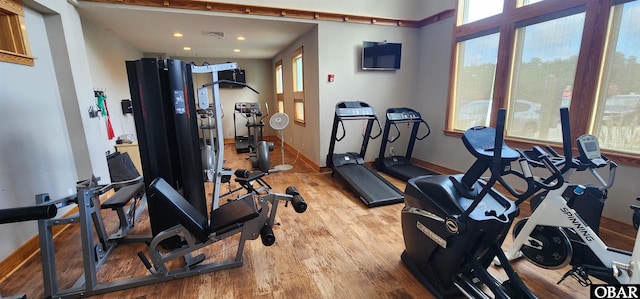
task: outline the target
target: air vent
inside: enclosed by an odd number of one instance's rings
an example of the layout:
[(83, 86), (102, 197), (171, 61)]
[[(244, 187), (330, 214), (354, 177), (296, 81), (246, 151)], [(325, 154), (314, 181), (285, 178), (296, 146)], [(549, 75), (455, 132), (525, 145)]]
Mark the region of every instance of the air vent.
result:
[(224, 32), (206, 31), (202, 31), (202, 33), (204, 36), (208, 36), (220, 38), (224, 37)]

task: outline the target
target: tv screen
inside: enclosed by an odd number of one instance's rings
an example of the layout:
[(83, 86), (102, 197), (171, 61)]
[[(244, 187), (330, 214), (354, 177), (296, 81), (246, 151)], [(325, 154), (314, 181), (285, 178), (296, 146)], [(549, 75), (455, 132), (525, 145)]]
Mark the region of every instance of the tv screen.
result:
[(402, 44), (398, 43), (376, 42), (368, 42), (363, 42), (362, 61), (362, 70), (395, 70), (400, 69), (401, 53)]
[[(245, 70), (236, 69), (234, 70), (227, 70), (218, 72), (218, 80), (225, 80), (237, 82), (242, 83), (246, 83)], [(246, 86), (231, 83), (221, 82), (219, 85), (220, 88), (242, 88)]]

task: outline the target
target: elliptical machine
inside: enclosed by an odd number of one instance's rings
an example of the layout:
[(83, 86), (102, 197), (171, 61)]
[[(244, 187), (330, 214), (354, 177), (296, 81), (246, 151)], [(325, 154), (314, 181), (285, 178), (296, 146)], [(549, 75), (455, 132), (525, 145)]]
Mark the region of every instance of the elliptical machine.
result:
[[(401, 257), (404, 263), (420, 282), (439, 298), (464, 295), (470, 298), (489, 297), (488, 291), (496, 298), (535, 298), (534, 294), (527, 288), (512, 267), (505, 262), (504, 269), (509, 279), (502, 283), (486, 270), (496, 256), (503, 262), (506, 258), (500, 247), (514, 219), (520, 213), (517, 204), (541, 189), (553, 189), (562, 184), (562, 176), (543, 149), (537, 146), (531, 151), (519, 152), (508, 147), (503, 141), (505, 110), (501, 109), (498, 113), (497, 128), (475, 127), (468, 129), (462, 137), (464, 145), (477, 160), (464, 175), (435, 175), (415, 177), (409, 180), (405, 192), (405, 206), (402, 211), (401, 220), (406, 248)], [(535, 180), (528, 163), (542, 163), (551, 173), (547, 180)], [(510, 174), (524, 180), (527, 186), (526, 191), (519, 193), (502, 178)], [(513, 202), (492, 188), (496, 182), (500, 182), (506, 190), (520, 201)], [(511, 169), (511, 162), (519, 161), (521, 171)], [(486, 181), (479, 179), (488, 169), (492, 176)]]
[[(235, 111), (247, 120), (246, 125), (248, 131), (247, 144), (245, 141), (245, 147), (236, 143), (236, 149), (238, 153), (244, 152), (248, 152), (252, 169), (258, 169), (265, 173), (272, 172), (270, 169), (270, 163), (269, 152), (274, 150), (274, 143), (265, 141), (263, 139), (263, 129), (265, 124), (263, 119), (269, 115), (268, 104), (265, 102), (266, 114), (263, 114), (258, 103), (242, 102), (237, 102), (235, 105)], [(238, 137), (236, 132), (236, 141), (244, 139)], [(234, 113), (234, 128), (235, 126), (235, 115)]]

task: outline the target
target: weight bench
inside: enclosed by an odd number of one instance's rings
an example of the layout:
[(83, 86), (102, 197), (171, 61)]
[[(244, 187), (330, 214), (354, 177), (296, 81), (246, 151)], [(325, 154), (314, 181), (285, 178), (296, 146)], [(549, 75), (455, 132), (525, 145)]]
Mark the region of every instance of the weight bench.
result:
[[(253, 172), (246, 170), (239, 169), (234, 173), (236, 177), (235, 180), (238, 183), (245, 189), (249, 192), (258, 194), (262, 191), (269, 190), (272, 188), (263, 178), (267, 173), (260, 171), (253, 171)], [(258, 188), (253, 188), (253, 181), (259, 184)]]
[(151, 190), (153, 190), (162, 204), (173, 212), (172, 214), (176, 215), (180, 224), (184, 226), (199, 242), (205, 243), (209, 241), (209, 236), (214, 233), (220, 235), (233, 229), (241, 227), (243, 223), (259, 216), (259, 212), (255, 201), (251, 194), (223, 205), (211, 212), (211, 219), (208, 224), (208, 219), (197, 210), (172, 187), (163, 178), (156, 178), (150, 185)]
[[(101, 205), (101, 209), (111, 209), (117, 212), (119, 220), (119, 230), (108, 238), (110, 239), (122, 239), (130, 229), (134, 228), (136, 208), (138, 203), (145, 193), (144, 182), (139, 182), (132, 185), (125, 186), (119, 189)], [(125, 212), (125, 207), (133, 198), (134, 202), (129, 207), (127, 212)]]

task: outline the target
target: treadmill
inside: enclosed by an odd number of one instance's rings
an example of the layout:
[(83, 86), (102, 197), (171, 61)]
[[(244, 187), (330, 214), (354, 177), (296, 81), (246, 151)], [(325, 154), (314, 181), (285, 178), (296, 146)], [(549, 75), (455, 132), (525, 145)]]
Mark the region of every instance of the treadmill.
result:
[[(332, 177), (336, 173), (342, 178), (359, 197), (368, 208), (404, 202), (403, 201), (403, 194), (401, 190), (385, 179), (373, 169), (365, 165), (364, 158), (369, 140), (377, 138), (382, 132), (375, 136), (371, 136), (374, 121), (378, 123), (379, 128), (381, 129), (380, 123), (373, 108), (366, 103), (358, 101), (344, 101), (336, 104), (332, 133), (326, 164), (333, 169)], [(348, 120), (366, 120), (367, 124), (362, 143), (360, 153), (350, 152), (339, 154), (334, 153), (335, 144), (343, 139), (346, 134), (343, 121)], [(342, 136), (337, 138), (338, 126), (342, 126)]]
[[(430, 129), (427, 123), (421, 117), (420, 113), (410, 108), (389, 108), (386, 112), (386, 121), (384, 130), (382, 143), (380, 147), (379, 157), (375, 161), (375, 165), (378, 170), (389, 174), (406, 182), (410, 179), (414, 177), (426, 175), (433, 175), (435, 173), (412, 163), (411, 158), (416, 140), (422, 140), (430, 134)], [(395, 142), (400, 136), (401, 132), (397, 125), (406, 123), (411, 126), (411, 134), (409, 137), (409, 141), (406, 152), (404, 156), (398, 156), (392, 151), (390, 157), (385, 157), (385, 152), (388, 144)], [(417, 137), (421, 125), (424, 125), (426, 132), (423, 136)], [(391, 138), (388, 137), (392, 125), (395, 129), (397, 135)]]

